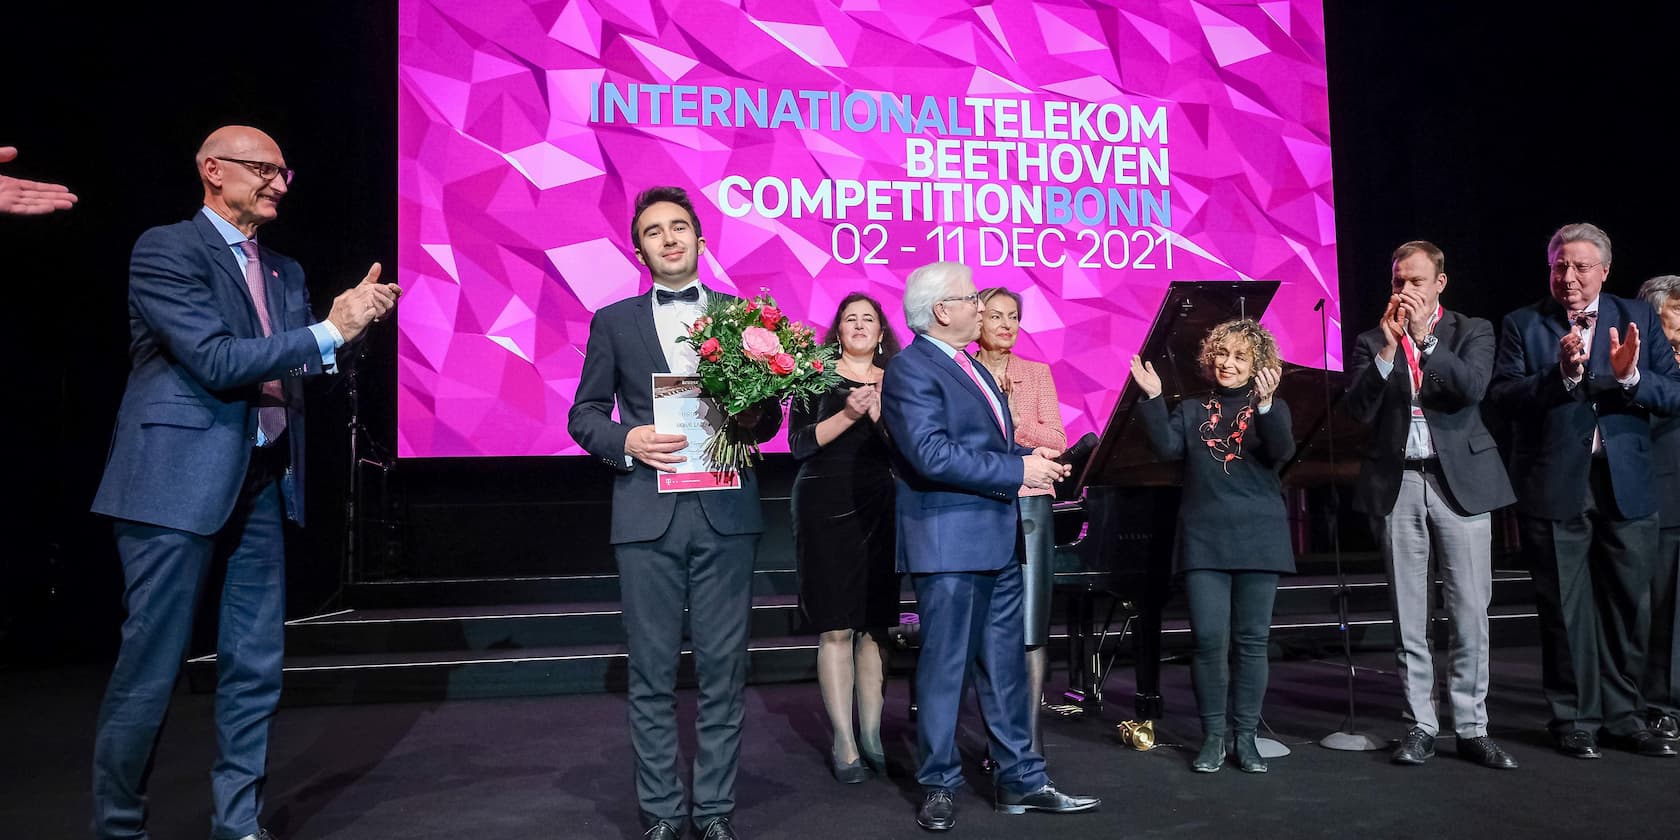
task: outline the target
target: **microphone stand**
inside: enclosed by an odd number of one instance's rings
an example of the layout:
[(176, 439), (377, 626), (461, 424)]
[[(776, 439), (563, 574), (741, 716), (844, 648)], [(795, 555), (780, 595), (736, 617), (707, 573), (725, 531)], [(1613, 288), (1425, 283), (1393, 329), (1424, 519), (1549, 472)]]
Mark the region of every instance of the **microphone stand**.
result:
[(349, 351), (341, 361), (347, 390), (349, 447), (349, 471), (346, 497), (345, 544), (341, 586), (358, 582), (363, 577), (362, 556), (364, 507), (362, 503), (365, 489), (361, 468), (365, 465), (381, 469), (381, 489), (391, 465), (383, 447), (373, 440), (361, 417), (360, 408), (359, 367), (366, 354), (368, 336), (363, 335), (360, 340), (342, 349)]
[[(1338, 489), (1333, 477), (1330, 486), (1331, 508), (1334, 512), (1331, 524), (1331, 543), (1338, 584), (1337, 593), (1338, 618), (1347, 673), (1347, 691), (1348, 711), (1340, 729), (1327, 735), (1319, 741), (1320, 745), (1330, 749), (1346, 751), (1369, 751), (1383, 748), (1385, 743), (1372, 736), (1358, 731), (1356, 707), (1356, 670), (1352, 655), (1347, 605), (1349, 590), (1342, 561), (1338, 523), (1334, 520), (1340, 510)], [(1325, 299), (1321, 298), (1313, 309), (1320, 313), (1323, 356), (1322, 371), (1326, 412), (1324, 432), (1327, 445), (1327, 458), (1333, 475), (1336, 462), (1334, 447), (1332, 390), (1330, 380), (1328, 346), (1328, 315)]]

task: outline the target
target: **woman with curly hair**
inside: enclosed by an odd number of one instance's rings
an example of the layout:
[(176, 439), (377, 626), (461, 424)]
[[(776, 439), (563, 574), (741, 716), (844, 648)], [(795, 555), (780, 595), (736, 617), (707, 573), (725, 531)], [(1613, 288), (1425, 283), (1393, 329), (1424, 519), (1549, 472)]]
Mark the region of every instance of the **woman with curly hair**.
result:
[[(1203, 340), (1200, 356), (1201, 371), (1217, 385), (1205, 398), (1184, 399), (1170, 414), (1162, 397), (1162, 383), (1152, 366), (1134, 355), (1130, 373), (1147, 397), (1137, 404), (1153, 449), (1162, 459), (1183, 459), (1185, 467), (1174, 566), (1188, 593), (1194, 644), (1193, 679), (1205, 740), (1191, 768), (1207, 774), (1219, 770), (1231, 745), (1241, 771), (1260, 774), (1268, 769), (1255, 744), (1255, 733), (1267, 684), (1269, 628), (1279, 575), (1296, 571), (1278, 471), (1296, 452), (1288, 406), (1274, 396), (1282, 372), (1275, 337), (1253, 320), (1241, 319), (1219, 324)], [(1234, 634), (1237, 652), (1233, 690), (1227, 649)]]

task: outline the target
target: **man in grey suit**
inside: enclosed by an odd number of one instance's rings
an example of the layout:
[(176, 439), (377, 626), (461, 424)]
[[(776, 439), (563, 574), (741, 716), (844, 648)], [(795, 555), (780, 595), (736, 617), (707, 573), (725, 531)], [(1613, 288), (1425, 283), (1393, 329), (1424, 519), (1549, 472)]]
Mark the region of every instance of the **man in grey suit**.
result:
[(1481, 404), (1489, 383), (1496, 346), (1491, 322), (1445, 310), (1438, 298), (1447, 285), (1443, 252), (1430, 242), (1418, 240), (1400, 245), (1391, 258), (1392, 295), (1379, 324), (1356, 338), (1347, 398), (1350, 414), (1371, 428), (1370, 445), (1358, 480), (1355, 507), (1369, 515), (1385, 560), (1398, 637), (1397, 658), (1411, 727), (1391, 758), (1396, 764), (1420, 765), (1433, 756), (1439, 727), (1434, 698), (1435, 674), (1429, 643), (1430, 563), (1432, 545), (1445, 583), (1445, 596), (1453, 630), (1447, 681), (1458, 755), (1492, 769), (1515, 769), (1517, 762), (1488, 736), (1488, 608), (1491, 598), (1491, 510), (1510, 504), (1515, 498), (1497, 448), (1481, 417)]
[[(687, 439), (655, 432), (651, 385), (652, 373), (694, 374), (699, 363), (693, 347), (676, 342), (719, 292), (704, 287), (698, 280), (698, 259), (706, 244), (688, 194), (676, 187), (654, 187), (637, 196), (631, 230), (638, 260), (650, 269), (653, 290), (603, 307), (592, 319), (584, 363), (569, 420), (569, 433), (584, 449), (618, 472), (613, 489), (611, 536), (617, 562), (629, 659), (629, 709), (638, 801), (648, 839), (678, 840), (690, 818), (706, 840), (729, 840), (737, 836), (731, 823), (742, 724), (753, 563), (763, 525), (758, 488), (753, 469), (742, 470), (738, 488), (703, 492), (659, 494), (656, 473), (674, 471)], [(685, 603), (692, 617), (690, 633), (700, 685), (692, 809), (686, 804), (679, 771), (675, 691)], [(736, 419), (760, 440), (769, 439), (780, 425), (781, 409), (774, 403), (749, 409)]]
[(296, 262), (257, 243), (256, 228), (275, 218), (293, 175), (273, 138), (255, 128), (228, 125), (207, 137), (196, 157), (204, 204), (190, 220), (146, 230), (133, 249), (128, 288), (131, 367), (93, 511), (112, 518), (125, 581), (122, 645), (100, 713), (94, 751), (93, 797), (95, 837), (146, 838), (145, 785), (158, 736), (190, 636), (198, 597), (213, 564), (226, 568), (219, 604), (216, 705), (218, 759), (211, 773), (214, 802), (211, 838), (270, 838), (259, 825), (269, 730), (281, 689), (284, 600), (283, 519), (303, 525), (303, 376), (333, 371), (337, 350), (391, 310), (401, 290), (378, 282), (377, 262), (359, 285), (335, 298), (326, 321), (313, 320), (301, 269)]

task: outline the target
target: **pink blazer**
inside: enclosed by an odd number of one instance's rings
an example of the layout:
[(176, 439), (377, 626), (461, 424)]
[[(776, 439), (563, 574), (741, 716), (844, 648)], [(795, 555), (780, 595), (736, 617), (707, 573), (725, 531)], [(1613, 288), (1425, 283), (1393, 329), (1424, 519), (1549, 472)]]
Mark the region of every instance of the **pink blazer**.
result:
[[(1015, 427), (1015, 439), (1018, 444), (1031, 447), (1043, 446), (1058, 450), (1064, 449), (1068, 442), (1062, 421), (1050, 367), (1046, 364), (1012, 355), (1006, 371), (1010, 389), (1008, 400)], [(1049, 489), (1030, 489), (1023, 485), (1019, 491), (1019, 496), (1050, 495), (1053, 491)]]

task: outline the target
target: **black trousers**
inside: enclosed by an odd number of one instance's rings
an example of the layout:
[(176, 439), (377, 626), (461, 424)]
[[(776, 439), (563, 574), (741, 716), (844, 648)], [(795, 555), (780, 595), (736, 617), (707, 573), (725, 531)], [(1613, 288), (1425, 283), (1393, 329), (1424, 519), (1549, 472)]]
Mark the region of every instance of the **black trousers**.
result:
[(1675, 632), (1680, 620), (1680, 526), (1661, 528), (1658, 557), (1653, 566), (1651, 590), (1651, 617), (1649, 646), (1647, 650), (1642, 686), (1644, 698), (1651, 708), (1664, 714), (1680, 716), (1680, 645), (1676, 644)]
[(701, 827), (718, 817), (732, 815), (744, 710), (744, 684), (748, 662), (747, 645), (753, 568), (759, 534), (724, 535), (712, 528), (694, 494), (679, 496), (670, 526), (657, 540), (615, 546), (629, 654), (628, 694), (637, 797), (645, 825), (666, 821), (680, 832), (689, 813), (679, 772), (675, 689), (683, 634), (685, 604), (690, 611), (689, 631), (699, 686), (696, 754), (693, 761), (693, 821)]
[(1587, 490), (1589, 503), (1584, 513), (1564, 520), (1520, 516), (1521, 545), (1535, 585), (1541, 632), (1543, 692), (1551, 713), (1550, 729), (1557, 735), (1578, 728), (1593, 732), (1601, 727), (1614, 735), (1627, 736), (1646, 728), (1645, 706), (1640, 687), (1650, 610), (1649, 591), (1658, 542), (1658, 523), (1654, 515), (1631, 519), (1618, 517), (1605, 460), (1594, 458)]

